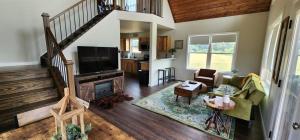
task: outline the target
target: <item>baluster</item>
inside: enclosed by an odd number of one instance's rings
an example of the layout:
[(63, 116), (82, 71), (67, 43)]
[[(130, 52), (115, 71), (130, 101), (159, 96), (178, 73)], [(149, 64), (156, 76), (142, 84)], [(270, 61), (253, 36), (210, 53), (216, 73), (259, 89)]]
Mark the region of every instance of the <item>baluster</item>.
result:
[(73, 6), (72, 10), (73, 8), (73, 15), (75, 28), (74, 32), (75, 32), (77, 28), (76, 27), (77, 25), (75, 15), (75, 8)]
[(86, 0), (86, 13), (87, 14), (86, 17), (87, 15), (86, 19), (88, 23), (88, 16), (89, 18), (88, 13), (88, 0)]
[(54, 29), (54, 35), (57, 41), (57, 32), (56, 34), (57, 30), (56, 32), (56, 26), (55, 19), (53, 19)]
[(95, 16), (98, 15), (97, 7), (98, 5), (97, 4), (97, 0), (94, 0), (94, 10)]
[(64, 12), (64, 17), (65, 29), (65, 37), (66, 39), (68, 35), (67, 30), (67, 25), (65, 13)]
[(92, 20), (93, 15), (92, 10), (92, 0), (90, 0), (90, 14), (92, 16), (90, 16)]
[(67, 87), (68, 85), (69, 87), (68, 83), (68, 81), (67, 72), (66, 65), (64, 65), (64, 74)]
[(73, 33), (72, 30), (71, 18), (70, 11), (72, 10), (67, 11), (69, 12), (69, 20), (70, 30), (70, 34)]
[(84, 18), (85, 20), (84, 16), (84, 12), (83, 3), (82, 4), (82, 14), (83, 18), (82, 16), (83, 22), (82, 22), (84, 25)]
[(62, 41), (62, 34), (61, 21), (60, 16), (57, 18), (59, 18), (59, 22), (60, 32), (60, 36), (61, 40), (59, 41)]
[(80, 12), (79, 9), (80, 9), (78, 5), (78, 14), (79, 24), (78, 28), (80, 28), (81, 24), (80, 16)]

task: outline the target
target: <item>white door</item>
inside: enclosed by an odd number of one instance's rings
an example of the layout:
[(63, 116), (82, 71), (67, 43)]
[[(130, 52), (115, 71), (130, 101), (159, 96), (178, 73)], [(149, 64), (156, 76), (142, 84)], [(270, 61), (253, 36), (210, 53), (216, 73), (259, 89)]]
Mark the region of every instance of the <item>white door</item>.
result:
[[(293, 12), (293, 19), (296, 19), (293, 28), (293, 34), (289, 40), (292, 40), (289, 46), (291, 47), (286, 57), (288, 61), (284, 62), (283, 66), (286, 66), (286, 75), (285, 73), (286, 78), (284, 79), (285, 83), (284, 88), (282, 99), (282, 104), (280, 104), (279, 115), (275, 128), (274, 132), (276, 133), (273, 137), (273, 139), (284, 140), (299, 140), (300, 138), (300, 81), (300, 21), (300, 8), (296, 8), (298, 12)], [(300, 4), (299, 2), (295, 2), (295, 7)]]

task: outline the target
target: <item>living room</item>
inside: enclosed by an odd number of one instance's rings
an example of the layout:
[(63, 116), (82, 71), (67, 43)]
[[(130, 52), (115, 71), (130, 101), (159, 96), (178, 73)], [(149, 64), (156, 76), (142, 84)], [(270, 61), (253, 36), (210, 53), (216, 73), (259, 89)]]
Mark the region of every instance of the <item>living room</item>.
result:
[(0, 16), (3, 20), (1, 28), (0, 77), (0, 139), (127, 139), (247, 139), (284, 139), (295, 140), (299, 135), (299, 107), (299, 85), (300, 64), (298, 60), (299, 16), (299, 0), (279, 0), (239, 1), (222, 0), (218, 1), (192, 0), (76, 0), (35, 1), (19, 2), (5, 0), (0, 2)]

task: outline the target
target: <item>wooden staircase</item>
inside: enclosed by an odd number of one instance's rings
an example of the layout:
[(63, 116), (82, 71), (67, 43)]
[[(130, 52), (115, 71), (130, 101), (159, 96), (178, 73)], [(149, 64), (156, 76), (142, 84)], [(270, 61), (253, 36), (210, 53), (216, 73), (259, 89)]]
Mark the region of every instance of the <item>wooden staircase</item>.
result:
[[(51, 18), (50, 18), (49, 14), (45, 13), (42, 14), (44, 24), (44, 28), (49, 28), (53, 35), (61, 51), (68, 47), (71, 43), (75, 41), (93, 27), (104, 18), (109, 14), (110, 14), (113, 9), (112, 4), (108, 3), (106, 3), (107, 5), (104, 11), (100, 13), (98, 12), (97, 7), (97, 0), (82, 0), (55, 16)], [(41, 62), (42, 66), (47, 66), (48, 52), (41, 56)], [(47, 41), (47, 36), (46, 39)]]
[(54, 83), (47, 69), (45, 68), (41, 68), (38, 66), (28, 66), (28, 68), (14, 68), (12, 69), (0, 70), (0, 132), (19, 127), (18, 126), (18, 122), (16, 118), (17, 114), (52, 104), (56, 103), (60, 97), (54, 85)]

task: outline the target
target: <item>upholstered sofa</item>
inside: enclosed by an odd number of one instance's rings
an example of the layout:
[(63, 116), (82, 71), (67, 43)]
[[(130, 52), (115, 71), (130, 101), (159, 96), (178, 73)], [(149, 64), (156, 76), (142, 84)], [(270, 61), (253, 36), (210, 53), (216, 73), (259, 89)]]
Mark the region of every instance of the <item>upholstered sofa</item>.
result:
[(265, 95), (265, 92), (263, 87), (261, 83), (260, 77), (257, 75), (252, 73), (244, 77), (233, 76), (230, 80), (229, 78), (224, 78), (223, 80), (223, 84), (222, 84), (212, 92), (209, 94), (218, 95), (216, 96), (230, 95), (231, 99), (236, 103), (236, 105), (235, 109), (228, 111), (225, 112), (227, 115), (241, 119), (249, 121), (251, 116), (251, 111), (253, 106), (258, 106), (263, 99)]

